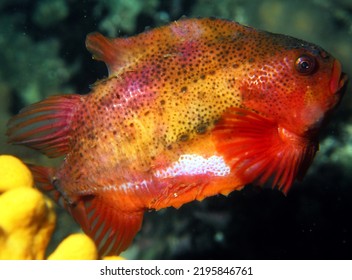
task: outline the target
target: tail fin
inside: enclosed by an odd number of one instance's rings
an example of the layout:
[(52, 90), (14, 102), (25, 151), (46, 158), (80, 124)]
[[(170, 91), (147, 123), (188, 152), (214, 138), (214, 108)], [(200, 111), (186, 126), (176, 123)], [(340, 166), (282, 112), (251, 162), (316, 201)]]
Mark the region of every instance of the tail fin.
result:
[(71, 130), (71, 122), (75, 112), (83, 97), (79, 95), (59, 95), (57, 96), (52, 96), (40, 102), (31, 105), (21, 110), (19, 114), (15, 116), (9, 121), (7, 134), (9, 137), (9, 142), (14, 144), (25, 145), (31, 148), (39, 150), (50, 157), (57, 157), (66, 154), (69, 149), (69, 141)]
[(55, 169), (51, 168), (32, 165), (28, 165), (33, 174), (37, 187), (51, 198), (58, 204), (68, 211), (82, 228), (86, 234), (90, 236), (95, 242), (101, 256), (108, 255), (117, 255), (123, 251), (126, 250), (141, 227), (144, 211), (141, 209), (134, 211), (126, 211), (124, 208), (124, 202), (117, 192), (111, 191), (104, 192), (103, 194), (79, 196), (75, 197), (68, 197), (61, 189), (59, 181), (55, 181), (54, 176)]

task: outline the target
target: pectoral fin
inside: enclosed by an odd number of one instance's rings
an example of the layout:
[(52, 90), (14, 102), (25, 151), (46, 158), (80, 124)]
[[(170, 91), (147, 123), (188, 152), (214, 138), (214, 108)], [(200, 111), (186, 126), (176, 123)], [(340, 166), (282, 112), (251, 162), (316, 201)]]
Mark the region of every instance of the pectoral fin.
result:
[(301, 179), (305, 174), (314, 157), (318, 147), (316, 143), (310, 141), (310, 139), (298, 136), (282, 127), (273, 120), (266, 118), (248, 110), (236, 108), (230, 108), (222, 117), (214, 129), (213, 134), (215, 144), (218, 151), (226, 160), (230, 165), (232, 170), (245, 184), (252, 183), (257, 183), (262, 185), (270, 181), (273, 187), (277, 186), (285, 192), (289, 190), (296, 178)]

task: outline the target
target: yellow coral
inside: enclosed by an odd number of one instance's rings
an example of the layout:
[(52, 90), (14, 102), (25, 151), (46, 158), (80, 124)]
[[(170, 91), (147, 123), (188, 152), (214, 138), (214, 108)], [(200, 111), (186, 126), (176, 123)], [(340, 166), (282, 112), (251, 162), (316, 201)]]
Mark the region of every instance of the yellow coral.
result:
[(86, 235), (82, 233), (78, 233), (76, 234), (72, 234), (62, 241), (56, 249), (48, 258), (48, 260), (92, 260), (97, 259), (98, 253), (95, 245), (93, 241)]
[(105, 260), (125, 260), (125, 258), (120, 256), (106, 256), (102, 259)]
[[(48, 260), (94, 260), (98, 258), (98, 252), (96, 247), (92, 239), (86, 235), (82, 233), (75, 233), (77, 234), (72, 234), (65, 239), (60, 243), (56, 249), (48, 258)], [(120, 256), (107, 256), (102, 259), (107, 260), (124, 260), (124, 258)]]
[(47, 245), (55, 225), (55, 215), (52, 204), (48, 199), (47, 201), (40, 192), (33, 188), (33, 178), (28, 168), (18, 159), (9, 155), (0, 155), (0, 192), (6, 191), (0, 197), (0, 259), (43, 259)]
[[(54, 211), (52, 202), (48, 199), (40, 192), (33, 188), (33, 178), (28, 168), (18, 159), (12, 156), (4, 155), (0, 155), (0, 193), (3, 192), (0, 196), (0, 259), (44, 259), (47, 246), (50, 240), (55, 226), (56, 216)], [(66, 259), (83, 259), (90, 260), (98, 258), (98, 254), (97, 249), (94, 243), (89, 237), (83, 234), (72, 234), (60, 243), (54, 252), (47, 258), (51, 260)], [(113, 256), (105, 259), (122, 259), (121, 257)]]
[(0, 193), (13, 188), (18, 187), (33, 187), (33, 178), (30, 171), (25, 164), (24, 164), (17, 158), (13, 156), (9, 155), (0, 155)]
[(20, 187), (9, 190), (0, 196), (0, 259), (43, 259), (44, 257), (46, 248), (48, 244), (55, 225), (55, 214), (53, 210), (52, 204), (49, 200), (45, 200), (42, 194), (35, 189), (24, 187)]

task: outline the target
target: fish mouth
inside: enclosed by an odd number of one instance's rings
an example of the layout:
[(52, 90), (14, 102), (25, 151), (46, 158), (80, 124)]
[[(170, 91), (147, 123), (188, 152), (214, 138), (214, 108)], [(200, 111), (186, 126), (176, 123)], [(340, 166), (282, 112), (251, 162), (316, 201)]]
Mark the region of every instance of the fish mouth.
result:
[(342, 70), (341, 63), (337, 60), (335, 60), (333, 65), (332, 72), (332, 77), (330, 81), (330, 90), (331, 94), (334, 94), (343, 93), (345, 88), (347, 84), (348, 78), (347, 74), (342, 72)]

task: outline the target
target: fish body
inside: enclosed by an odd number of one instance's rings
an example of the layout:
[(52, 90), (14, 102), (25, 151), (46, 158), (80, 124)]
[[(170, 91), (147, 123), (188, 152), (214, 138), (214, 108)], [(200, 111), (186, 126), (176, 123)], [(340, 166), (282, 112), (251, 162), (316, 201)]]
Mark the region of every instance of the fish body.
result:
[(25, 108), (9, 122), (9, 141), (38, 149), (50, 157), (65, 155), (65, 159), (58, 169), (30, 165), (38, 187), (47, 193), (70, 212), (86, 233), (94, 239), (102, 255), (118, 253), (126, 249), (141, 226), (144, 210), (159, 209), (172, 206), (177, 208), (188, 202), (219, 194), (227, 194), (250, 183), (263, 185), (267, 182), (287, 192), (296, 178), (301, 179), (311, 163), (318, 148), (318, 132), (326, 117), (339, 101), (348, 78), (341, 70), (341, 64), (320, 47), (288, 36), (261, 31), (226, 20), (206, 19), (183, 19), (129, 38), (108, 39), (97, 33), (88, 35), (86, 43), (94, 58), (106, 62), (110, 77), (96, 83), (88, 95), (64, 95), (54, 96)]

